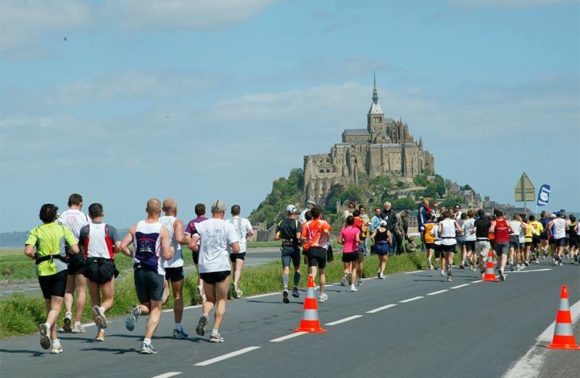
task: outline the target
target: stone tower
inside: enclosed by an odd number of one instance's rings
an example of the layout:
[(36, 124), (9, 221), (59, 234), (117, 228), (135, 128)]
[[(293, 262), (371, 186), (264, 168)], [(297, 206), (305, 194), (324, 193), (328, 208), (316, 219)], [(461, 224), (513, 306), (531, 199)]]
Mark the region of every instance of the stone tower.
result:
[(332, 185), (339, 184), (344, 186), (353, 185), (359, 185), (362, 174), (371, 179), (378, 176), (401, 177), (411, 178), (421, 174), (434, 175), (434, 160), (432, 155), (424, 149), (422, 139), (417, 143), (410, 133), (407, 125), (401, 120), (397, 121), (386, 117), (380, 105), (375, 76), (373, 88), (372, 103), (367, 115), (367, 129), (345, 129), (342, 134), (342, 143), (336, 143), (328, 154), (308, 155), (304, 157), (304, 189), (307, 198), (320, 203), (324, 202)]

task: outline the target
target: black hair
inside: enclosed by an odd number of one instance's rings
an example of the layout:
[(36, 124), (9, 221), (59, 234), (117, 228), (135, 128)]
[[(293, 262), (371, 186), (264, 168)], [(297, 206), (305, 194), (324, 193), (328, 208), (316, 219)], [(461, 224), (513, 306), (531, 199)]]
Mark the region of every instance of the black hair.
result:
[(498, 209), (494, 209), (494, 214), (496, 217), (500, 217), (503, 216), (503, 212), (502, 211)]
[(576, 217), (572, 214), (569, 216), (569, 220), (572, 222), (575, 222), (576, 221)]
[(45, 224), (54, 222), (57, 218), (58, 207), (56, 205), (52, 204), (48, 203), (50, 204), (43, 204), (40, 210), (39, 215), (40, 220)]
[(236, 216), (240, 215), (241, 209), (239, 205), (233, 205), (231, 208), (231, 212), (232, 216)]
[(466, 213), (462, 213), (461, 216), (461, 218), (462, 220), (466, 220), (467, 218), (467, 214)]
[(204, 204), (202, 203), (198, 203), (197, 205), (196, 203), (194, 210), (197, 216), (200, 216), (205, 214), (206, 212), (206, 208)]
[(310, 210), (308, 210), (305, 214), (305, 219), (308, 221), (312, 220), (313, 218), (312, 214)]
[(95, 218), (103, 216), (103, 206), (99, 203), (94, 203), (89, 206), (88, 211), (89, 215), (91, 218)]
[(360, 211), (358, 210), (354, 210), (352, 215), (355, 217), (361, 216), (360, 215)]
[(81, 195), (76, 193), (74, 193), (70, 195), (68, 201), (68, 205), (69, 207), (74, 205), (79, 206), (82, 204), (83, 200), (83, 199)]
[(322, 212), (322, 210), (320, 206), (316, 205), (311, 209), (311, 214), (313, 218), (314, 219), (319, 218)]
[(529, 215), (528, 219), (530, 222), (535, 221), (535, 216), (531, 214), (532, 215)]
[(354, 225), (354, 216), (350, 215), (348, 217), (347, 215), (346, 221), (346, 225), (350, 226)]
[(483, 209), (479, 209), (477, 213), (478, 217), (480, 218), (484, 218), (485, 216), (485, 211)]

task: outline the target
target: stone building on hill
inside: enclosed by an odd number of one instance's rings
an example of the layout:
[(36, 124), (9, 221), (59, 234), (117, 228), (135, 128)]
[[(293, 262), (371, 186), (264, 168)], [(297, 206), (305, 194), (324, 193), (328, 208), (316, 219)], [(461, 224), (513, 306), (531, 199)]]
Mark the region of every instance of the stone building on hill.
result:
[(380, 105), (375, 81), (371, 106), (367, 115), (367, 129), (346, 129), (342, 134), (342, 143), (336, 143), (328, 154), (308, 155), (304, 157), (304, 187), (306, 198), (322, 203), (325, 199), (333, 185), (340, 184), (346, 186), (353, 184), (358, 185), (362, 176), (370, 178), (381, 176), (411, 178), (423, 174), (430, 175), (434, 174), (434, 158), (429, 152), (423, 149), (422, 140), (416, 141), (410, 133), (407, 125), (400, 120), (394, 120), (385, 116)]

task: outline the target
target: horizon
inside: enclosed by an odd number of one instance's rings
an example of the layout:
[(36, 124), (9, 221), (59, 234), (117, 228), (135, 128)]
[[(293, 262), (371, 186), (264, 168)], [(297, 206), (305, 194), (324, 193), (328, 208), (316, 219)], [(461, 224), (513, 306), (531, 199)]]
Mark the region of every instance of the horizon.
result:
[(579, 210), (580, 164), (580, 2), (573, 0), (523, 2), (519, 0), (463, 0), (394, 2), (373, 0), (367, 6), (338, 0), (318, 3), (257, 0), (242, 3), (226, 0), (174, 1), (173, 7), (157, 8), (154, 1), (4, 1), (0, 5), (0, 200), (0, 232), (25, 232), (38, 224), (38, 210), (43, 203), (56, 203), (63, 212), (70, 192), (82, 193), (86, 209), (91, 202), (103, 203), (107, 222), (121, 229), (142, 218), (148, 197), (177, 199), (180, 219), (190, 219), (195, 203), (224, 199), (227, 205), (240, 204), (245, 218), (268, 195), (276, 178), (287, 177), (292, 168), (302, 168), (304, 155), (327, 153), (345, 129), (366, 128), (366, 113), (372, 101), (373, 75), (376, 71), (379, 100), (385, 116), (408, 123), (410, 133), (435, 157), (435, 173), (461, 185), (469, 184), (476, 192), (504, 205), (523, 206), (513, 200), (513, 190), (522, 172), (526, 172), (537, 190), (544, 184), (552, 185), (549, 209)]

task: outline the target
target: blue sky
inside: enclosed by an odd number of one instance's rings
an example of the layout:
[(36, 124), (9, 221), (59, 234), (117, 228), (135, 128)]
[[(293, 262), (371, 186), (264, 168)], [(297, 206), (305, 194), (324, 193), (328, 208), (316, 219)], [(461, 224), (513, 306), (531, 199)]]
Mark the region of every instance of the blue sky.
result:
[(83, 193), (86, 203), (102, 202), (109, 222), (123, 228), (141, 218), (148, 197), (176, 197), (182, 218), (190, 219), (195, 202), (223, 198), (228, 204), (239, 203), (246, 216), (267, 195), (273, 180), (302, 165), (304, 154), (328, 152), (345, 128), (364, 128), (372, 93), (372, 74), (376, 72), (381, 106), (388, 116), (406, 121), (414, 137), (422, 137), (426, 149), (435, 155), (437, 172), (461, 184), (469, 183), (479, 192), (501, 202), (513, 203), (513, 188), (525, 170), (538, 189), (544, 182), (552, 185), (551, 208), (579, 209), (580, 169), (580, 5), (579, 1), (549, 0), (349, 1), (195, 0), (3, 1), (0, 5), (0, 208), (3, 215), (0, 231), (26, 230), (38, 223), (37, 212), (43, 202), (54, 202), (64, 209), (70, 192)]

